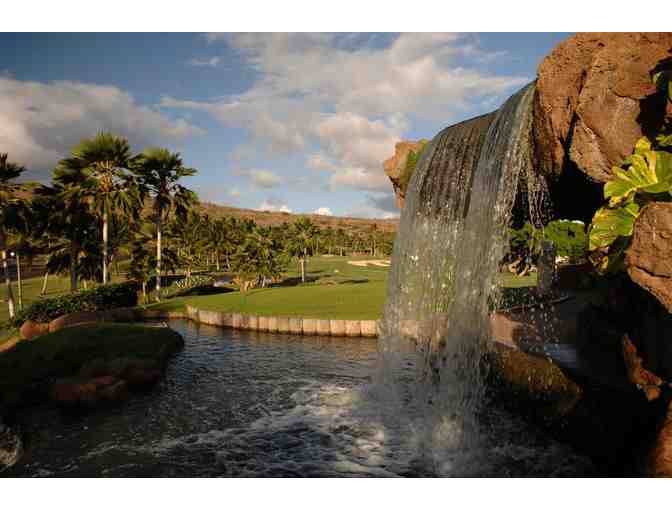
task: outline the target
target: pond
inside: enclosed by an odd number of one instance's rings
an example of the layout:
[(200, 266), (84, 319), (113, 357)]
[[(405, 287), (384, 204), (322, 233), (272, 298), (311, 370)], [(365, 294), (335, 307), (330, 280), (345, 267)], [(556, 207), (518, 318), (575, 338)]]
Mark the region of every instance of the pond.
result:
[(174, 320), (169, 324), (186, 338), (186, 348), (171, 361), (164, 381), (149, 393), (137, 395), (119, 406), (78, 415), (67, 414), (49, 404), (34, 409), (21, 419), (27, 444), (24, 458), (2, 476), (176, 476), (273, 477), (418, 476), (593, 476), (597, 474), (591, 462), (490, 404), (486, 408), (483, 424), (490, 431), (474, 450), (435, 455), (413, 439), (413, 428), (396, 427), (381, 410), (374, 396), (377, 355), (377, 341), (265, 334), (217, 328)]

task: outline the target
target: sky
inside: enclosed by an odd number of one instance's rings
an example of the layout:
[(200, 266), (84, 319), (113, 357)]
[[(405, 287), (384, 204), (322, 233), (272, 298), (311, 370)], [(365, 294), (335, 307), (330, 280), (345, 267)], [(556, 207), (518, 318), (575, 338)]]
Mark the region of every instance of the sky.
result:
[(82, 139), (104, 130), (127, 137), (135, 151), (156, 145), (180, 152), (186, 166), (196, 168), (199, 174), (184, 181), (203, 201), (252, 209), (381, 218), (398, 216), (391, 185), (383, 171), (382, 162), (393, 155), (397, 140), (431, 138), (447, 125), (496, 109), (510, 95), (533, 79), (540, 61), (569, 34), (519, 33), (454, 34), (450, 33), (290, 33), (56, 34), (4, 33), (0, 35), (0, 152), (9, 152), (9, 159), (27, 167), (27, 179), (48, 181), (55, 165)]

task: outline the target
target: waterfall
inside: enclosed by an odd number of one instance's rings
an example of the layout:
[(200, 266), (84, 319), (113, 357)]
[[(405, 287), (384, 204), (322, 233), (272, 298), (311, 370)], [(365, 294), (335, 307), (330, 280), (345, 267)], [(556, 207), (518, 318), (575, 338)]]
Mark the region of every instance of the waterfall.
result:
[(395, 244), (379, 348), (381, 359), (378, 383), (387, 388), (388, 403), (397, 399), (387, 416), (388, 420), (406, 420), (424, 454), (441, 461), (478, 443), (481, 432), (477, 415), (483, 396), (481, 354), (490, 334), (489, 312), (496, 297), (496, 277), (507, 240), (507, 226), (520, 181), (531, 187), (539, 185), (532, 168), (530, 135), (534, 84), (529, 84), (506, 101), (498, 111), (445, 128), (425, 148), (410, 182)]

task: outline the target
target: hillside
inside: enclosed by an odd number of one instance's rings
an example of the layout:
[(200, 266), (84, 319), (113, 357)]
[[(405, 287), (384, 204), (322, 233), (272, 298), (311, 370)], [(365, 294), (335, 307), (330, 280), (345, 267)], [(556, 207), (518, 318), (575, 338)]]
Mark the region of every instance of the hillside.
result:
[(251, 219), (263, 226), (269, 226), (278, 225), (284, 222), (290, 223), (301, 217), (309, 217), (319, 228), (328, 228), (361, 231), (369, 230), (375, 225), (377, 229), (383, 232), (396, 232), (398, 227), (398, 219), (369, 219), (318, 215), (314, 214), (294, 214), (282, 212), (274, 212), (245, 209), (223, 206), (202, 201), (198, 206), (199, 211), (215, 218), (222, 217), (232, 217), (244, 219)]

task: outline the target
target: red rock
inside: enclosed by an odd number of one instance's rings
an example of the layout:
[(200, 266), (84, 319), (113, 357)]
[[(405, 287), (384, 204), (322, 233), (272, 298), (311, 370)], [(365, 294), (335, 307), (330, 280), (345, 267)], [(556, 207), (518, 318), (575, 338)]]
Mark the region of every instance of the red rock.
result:
[(129, 397), (128, 387), (128, 383), (124, 381), (117, 380), (116, 382), (110, 385), (101, 388), (98, 392), (99, 397), (104, 400), (109, 401), (119, 401), (124, 400)]
[(49, 332), (54, 332), (67, 327), (79, 324), (93, 322), (97, 322), (102, 320), (104, 316), (102, 312), (83, 311), (81, 312), (75, 312), (61, 316), (53, 320), (49, 324)]
[(657, 202), (649, 204), (645, 207), (636, 221), (630, 247), (626, 253), (626, 264), (628, 273), (631, 279), (639, 285), (653, 294), (668, 311), (672, 314), (672, 259), (670, 255), (672, 251), (672, 203)]
[(157, 369), (145, 367), (134, 366), (126, 370), (123, 374), (123, 378), (130, 384), (134, 386), (150, 386), (156, 384), (161, 379), (162, 375), (161, 371)]
[(533, 131), (535, 139), (537, 166), (547, 173), (560, 174), (567, 158), (576, 163), (580, 170), (596, 181), (604, 182), (611, 177), (611, 167), (620, 163), (626, 155), (631, 153), (635, 143), (642, 135), (642, 123), (645, 129), (652, 128), (661, 120), (658, 115), (662, 106), (651, 104), (650, 96), (656, 92), (651, 82), (651, 73), (660, 61), (672, 56), (672, 33), (580, 33), (569, 38), (556, 47), (539, 66), (534, 109)]
[(89, 380), (89, 383), (96, 385), (96, 387), (103, 387), (112, 385), (120, 381), (118, 378), (111, 376), (99, 376)]
[(74, 405), (78, 403), (80, 399), (80, 390), (79, 385), (70, 381), (61, 380), (55, 383), (52, 390), (52, 397), (59, 403), (67, 405)]
[(114, 375), (111, 370), (107, 362), (101, 358), (97, 358), (83, 364), (79, 371), (79, 376), (86, 379), (93, 378), (101, 376), (105, 376)]
[(417, 141), (401, 141), (395, 144), (395, 154), (384, 162), (384, 170), (386, 174), (392, 182), (397, 200), (397, 205), (400, 209), (403, 208), (405, 192), (400, 185), (400, 178), (405, 168), (409, 153), (412, 151), (417, 153), (423, 146), (425, 142)]
[(49, 332), (49, 323), (40, 323), (30, 320), (24, 322), (20, 329), (20, 333), (22, 338), (26, 340), (30, 340), (36, 338)]
[(651, 452), (649, 460), (649, 475), (655, 477), (672, 477), (672, 402), (668, 407), (666, 415), (662, 425), (658, 433), (654, 447)]

